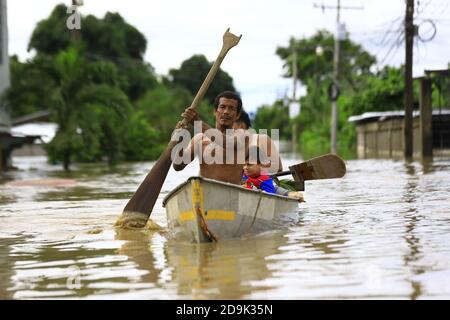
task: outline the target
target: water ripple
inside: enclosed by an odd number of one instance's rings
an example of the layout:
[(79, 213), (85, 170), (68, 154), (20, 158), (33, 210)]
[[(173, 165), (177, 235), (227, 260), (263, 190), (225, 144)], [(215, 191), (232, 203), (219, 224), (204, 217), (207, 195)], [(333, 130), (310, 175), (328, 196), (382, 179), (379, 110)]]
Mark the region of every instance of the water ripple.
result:
[[(286, 228), (243, 239), (230, 240), (212, 244), (178, 243), (166, 238), (165, 232), (115, 230), (112, 226), (129, 198), (146, 175), (152, 163), (137, 163), (123, 164), (113, 169), (95, 164), (79, 165), (69, 174), (39, 158), (31, 164), (27, 159), (18, 160), (19, 171), (9, 173), (0, 181), (0, 289), (1, 298), (34, 299), (74, 298), (93, 299), (247, 299), (446, 299), (450, 298), (450, 210), (448, 204), (450, 188), (450, 160), (437, 158), (432, 164), (410, 163), (386, 160), (347, 160), (348, 173), (343, 179), (306, 182), (305, 203), (301, 203), (298, 216)], [(163, 227), (167, 226), (162, 200), (167, 193), (182, 181), (197, 173), (198, 165), (192, 164), (181, 172), (170, 171), (150, 218)], [(63, 187), (12, 187), (5, 184), (12, 180), (59, 178), (75, 179), (75, 185)], [(285, 166), (297, 163), (300, 159), (287, 159)]]

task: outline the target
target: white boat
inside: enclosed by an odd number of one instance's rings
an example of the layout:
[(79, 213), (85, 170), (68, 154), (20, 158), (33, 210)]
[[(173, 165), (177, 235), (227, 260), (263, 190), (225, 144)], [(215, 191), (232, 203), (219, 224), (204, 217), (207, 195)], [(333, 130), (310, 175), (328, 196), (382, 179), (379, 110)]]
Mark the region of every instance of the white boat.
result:
[(195, 176), (189, 178), (170, 192), (163, 200), (163, 205), (166, 209), (167, 218), (169, 231), (174, 238), (200, 243), (239, 237), (274, 229), (285, 224), (298, 216), (298, 200), (257, 190), (252, 190), (236, 185), (202, 177)]

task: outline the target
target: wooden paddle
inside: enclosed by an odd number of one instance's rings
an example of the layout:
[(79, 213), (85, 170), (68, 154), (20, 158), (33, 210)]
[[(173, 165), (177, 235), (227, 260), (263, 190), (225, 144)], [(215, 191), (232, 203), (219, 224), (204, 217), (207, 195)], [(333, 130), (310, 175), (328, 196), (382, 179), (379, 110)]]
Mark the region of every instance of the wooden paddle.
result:
[[(156, 202), (162, 186), (172, 163), (171, 154), (172, 149), (179, 141), (172, 139), (165, 150), (161, 155), (125, 207), (122, 214), (123, 221), (125, 221), (127, 216), (131, 217), (135, 220), (140, 219), (146, 222), (150, 215)], [(191, 105), (192, 108), (196, 108), (199, 104), (213, 80), (223, 60), (230, 49), (238, 44), (242, 36), (237, 36), (229, 32), (229, 27), (223, 35), (223, 44), (220, 52), (218, 56), (197, 93)], [(145, 223), (133, 223), (133, 226), (142, 227), (146, 224)], [(183, 118), (182, 121), (183, 127), (188, 125), (187, 120)]]
[(304, 191), (304, 182), (308, 180), (325, 179), (340, 178), (344, 176), (346, 172), (346, 166), (343, 160), (338, 156), (334, 154), (326, 154), (289, 167), (289, 170), (280, 172), (271, 176), (276, 177), (290, 174), (294, 177), (295, 185), (295, 189), (299, 191)]

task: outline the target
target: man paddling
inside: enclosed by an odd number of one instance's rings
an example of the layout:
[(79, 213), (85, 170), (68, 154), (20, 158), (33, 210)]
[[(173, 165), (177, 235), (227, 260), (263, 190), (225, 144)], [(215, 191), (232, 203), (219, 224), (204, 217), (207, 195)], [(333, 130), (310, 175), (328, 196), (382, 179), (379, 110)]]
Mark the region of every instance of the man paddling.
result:
[[(241, 184), (243, 166), (247, 156), (250, 138), (248, 132), (241, 130), (233, 130), (233, 126), (238, 118), (242, 109), (242, 101), (240, 97), (236, 92), (226, 91), (218, 95), (214, 100), (215, 129), (209, 129), (208, 124), (202, 123), (202, 133), (197, 134), (190, 141), (186, 148), (174, 148), (174, 152), (179, 159), (184, 158), (181, 162), (173, 159), (173, 166), (176, 171), (181, 170), (197, 156), (200, 161), (200, 175), (209, 178), (235, 184)], [(190, 122), (198, 119), (198, 114), (193, 110), (188, 108), (182, 115)], [(276, 167), (275, 171), (279, 171), (278, 164), (279, 157), (277, 152), (273, 152)], [(181, 128), (180, 122), (176, 128)], [(212, 156), (215, 161), (211, 161)], [(268, 157), (272, 156), (269, 152)]]

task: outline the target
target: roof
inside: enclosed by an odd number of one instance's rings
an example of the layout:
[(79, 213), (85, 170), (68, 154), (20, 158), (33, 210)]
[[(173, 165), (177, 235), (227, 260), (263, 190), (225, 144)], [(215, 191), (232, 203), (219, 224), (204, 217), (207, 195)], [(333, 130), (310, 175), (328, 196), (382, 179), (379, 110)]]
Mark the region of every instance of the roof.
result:
[(435, 74), (436, 74), (440, 77), (450, 77), (450, 69), (436, 69), (434, 70), (424, 70), (424, 75), (414, 77), (413, 79), (416, 80), (430, 78), (430, 75)]
[(42, 121), (40, 122), (47, 121), (48, 121), (49, 117), (49, 111), (47, 110), (41, 110), (36, 112), (22, 116), (12, 119), (12, 123), (14, 126), (33, 122)]
[(440, 69), (436, 70), (424, 70), (424, 73), (427, 75), (434, 74), (432, 73), (439, 74), (441, 76), (450, 76), (450, 69)]
[(52, 140), (56, 133), (57, 127), (56, 123), (45, 122), (37, 123), (31, 123), (19, 125), (12, 127), (11, 132), (14, 136), (40, 136), (43, 142), (47, 143)]
[[(368, 112), (358, 115), (352, 116), (348, 118), (348, 122), (353, 122), (358, 123), (362, 122), (383, 121), (387, 119), (396, 118), (403, 118), (405, 113), (404, 110), (400, 110), (396, 111), (374, 112)], [(432, 114), (435, 116), (442, 115), (450, 115), (450, 109), (443, 109), (441, 110), (433, 110)], [(420, 115), (419, 109), (418, 110), (413, 111), (413, 117), (416, 117)]]

